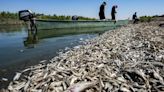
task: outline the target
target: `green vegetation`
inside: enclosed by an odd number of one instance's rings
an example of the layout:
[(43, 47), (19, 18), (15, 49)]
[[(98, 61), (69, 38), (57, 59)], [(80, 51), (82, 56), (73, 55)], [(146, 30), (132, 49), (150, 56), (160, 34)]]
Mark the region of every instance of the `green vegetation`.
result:
[[(35, 15), (37, 19), (46, 19), (59, 20), (71, 20), (71, 17), (73, 16), (69, 16), (61, 15), (57, 16), (56, 14), (52, 15), (36, 14)], [(95, 20), (95, 18), (84, 17), (82, 16), (78, 16), (79, 18), (79, 20)]]
[(97, 20), (95, 18), (91, 18), (80, 16), (79, 15), (79, 20)]
[(153, 18), (158, 17), (164, 17), (164, 15), (157, 15), (153, 16)]
[(46, 19), (59, 20), (70, 20), (71, 16), (63, 16), (65, 15), (58, 16), (54, 14), (55, 15), (49, 15), (39, 14), (35, 14), (36, 18), (39, 19)]
[[(0, 24), (22, 24), (23, 22), (19, 20), (19, 16), (18, 13), (13, 13), (2, 11), (4, 12), (0, 12)], [(45, 19), (60, 20), (71, 20), (71, 16), (59, 15), (58, 17), (56, 14), (52, 15), (48, 15), (36, 13), (33, 15), (35, 15), (37, 19)], [(80, 16), (79, 15), (79, 20), (95, 20), (95, 18), (91, 18)]]
[(164, 20), (163, 17), (164, 19), (164, 15), (157, 15), (153, 16), (142, 16), (139, 18), (140, 22), (148, 22), (155, 21)]
[(0, 18), (1, 20), (6, 19), (18, 19), (18, 14), (16, 13), (4, 12), (5, 11), (1, 12), (0, 13)]
[(141, 16), (139, 20), (142, 22), (148, 22), (152, 21), (153, 17), (151, 16), (142, 16), (142, 18)]
[(21, 24), (23, 22), (19, 21), (18, 16), (18, 14), (16, 13), (4, 12), (5, 11), (1, 12), (0, 13), (0, 24)]

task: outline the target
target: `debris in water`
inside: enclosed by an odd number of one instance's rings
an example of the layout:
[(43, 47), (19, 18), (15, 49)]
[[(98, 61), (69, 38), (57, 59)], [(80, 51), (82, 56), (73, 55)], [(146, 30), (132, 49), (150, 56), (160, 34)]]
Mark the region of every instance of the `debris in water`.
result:
[(8, 79), (6, 78), (2, 78), (2, 81), (6, 81), (7, 83)]

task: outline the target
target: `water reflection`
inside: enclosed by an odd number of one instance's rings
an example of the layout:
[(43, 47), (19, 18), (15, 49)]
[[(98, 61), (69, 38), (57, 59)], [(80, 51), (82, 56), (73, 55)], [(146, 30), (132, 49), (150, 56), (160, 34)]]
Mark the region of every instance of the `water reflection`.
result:
[(34, 48), (35, 46), (35, 44), (37, 44), (39, 40), (38, 38), (37, 31), (32, 30), (28, 30), (28, 35), (26, 39), (23, 41), (25, 42), (23, 42), (25, 47), (30, 48)]
[(48, 38), (59, 37), (71, 35), (86, 34), (100, 34), (104, 32), (105, 31), (110, 30), (108, 29), (113, 29), (112, 27), (108, 28), (110, 27), (104, 27), (102, 28), (69, 28), (71, 29), (67, 28), (67, 29), (65, 28), (61, 29), (63, 28), (58, 29), (44, 30), (39, 30), (38, 32), (36, 31), (28, 31), (28, 35), (24, 41), (24, 43), (23, 41), (25, 47), (30, 48), (34, 48), (35, 46), (39, 41), (40, 40)]
[(103, 33), (103, 32), (114, 28), (112, 27), (96, 27), (94, 28), (65, 28), (61, 29), (63, 28), (58, 29), (44, 30), (39, 30), (38, 33), (39, 39), (50, 38), (56, 37), (60, 37), (68, 35), (72, 35), (87, 34), (96, 34)]

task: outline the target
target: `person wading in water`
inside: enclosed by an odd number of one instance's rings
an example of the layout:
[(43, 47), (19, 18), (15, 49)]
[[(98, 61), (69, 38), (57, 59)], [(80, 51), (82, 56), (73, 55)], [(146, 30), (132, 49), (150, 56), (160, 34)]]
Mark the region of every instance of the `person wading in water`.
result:
[(105, 19), (105, 15), (104, 11), (105, 11), (106, 2), (103, 2), (101, 6), (100, 7), (99, 15), (100, 19), (101, 20)]

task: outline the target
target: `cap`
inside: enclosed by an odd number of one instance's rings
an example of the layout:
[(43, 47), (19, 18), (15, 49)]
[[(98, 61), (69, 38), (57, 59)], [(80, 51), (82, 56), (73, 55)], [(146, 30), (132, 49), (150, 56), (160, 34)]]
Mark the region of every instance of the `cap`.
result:
[(102, 3), (106, 5), (106, 2), (104, 2)]

